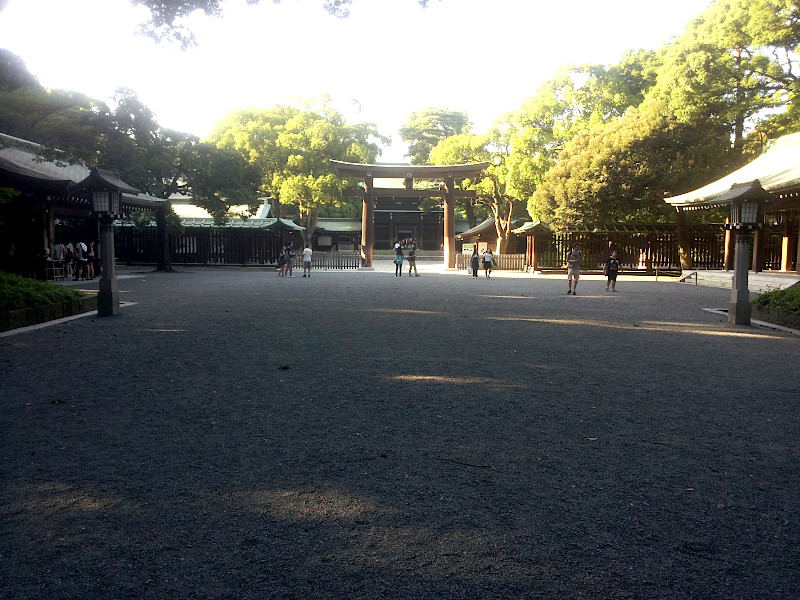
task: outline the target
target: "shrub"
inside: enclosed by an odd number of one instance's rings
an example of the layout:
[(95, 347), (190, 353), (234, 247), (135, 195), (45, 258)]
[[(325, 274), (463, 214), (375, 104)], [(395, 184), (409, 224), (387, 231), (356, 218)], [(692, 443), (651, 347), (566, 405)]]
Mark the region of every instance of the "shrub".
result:
[(780, 290), (773, 290), (760, 294), (752, 303), (764, 307), (777, 308), (794, 312), (800, 314), (800, 282), (787, 288)]
[(29, 308), (66, 301), (76, 300), (84, 296), (83, 292), (53, 284), (22, 277), (18, 275), (10, 274), (0, 271), (0, 312)]

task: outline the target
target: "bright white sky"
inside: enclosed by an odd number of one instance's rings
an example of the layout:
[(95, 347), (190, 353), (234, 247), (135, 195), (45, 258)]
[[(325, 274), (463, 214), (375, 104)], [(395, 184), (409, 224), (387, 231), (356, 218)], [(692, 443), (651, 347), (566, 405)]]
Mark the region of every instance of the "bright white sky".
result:
[[(516, 108), (564, 63), (617, 63), (625, 49), (655, 48), (683, 31), (686, 22), (710, 5), (711, 0), (676, 0), (654, 3), (641, 0), (441, 0), (422, 10), (415, 0), (355, 0), (349, 19), (334, 19), (322, 9), (322, 0), (283, 0), (278, 6), (269, 0), (248, 7), (244, 0), (228, 0), (222, 20), (196, 15), (187, 23), (197, 36), (199, 47), (184, 51), (134, 35), (135, 26), (147, 17), (144, 8), (131, 9), (128, 0), (0, 0), (0, 46), (15, 52), (45, 87), (78, 91), (107, 102), (119, 86), (133, 88), (163, 126), (204, 136), (228, 110), (250, 106), (268, 107), (298, 98), (313, 98), (328, 92), (351, 122), (373, 122), (394, 141), (379, 161), (403, 161), (406, 148), (396, 131), (407, 115), (416, 109), (435, 107), (468, 112), (477, 132), (485, 131), (502, 113)], [(353, 99), (362, 105), (362, 113), (356, 113)]]

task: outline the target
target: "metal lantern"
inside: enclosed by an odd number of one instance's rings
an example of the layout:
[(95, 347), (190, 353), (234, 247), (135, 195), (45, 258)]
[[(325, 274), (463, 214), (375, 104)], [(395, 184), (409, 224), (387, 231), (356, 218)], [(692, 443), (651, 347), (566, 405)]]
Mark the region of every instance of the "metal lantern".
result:
[(118, 215), (119, 213), (120, 197), (120, 192), (114, 190), (110, 191), (106, 190), (94, 190), (91, 192), (94, 212), (99, 214)]
[(730, 206), (730, 219), (732, 224), (736, 224), (751, 225), (757, 223), (759, 204), (756, 202), (740, 201), (742, 202), (732, 202)]

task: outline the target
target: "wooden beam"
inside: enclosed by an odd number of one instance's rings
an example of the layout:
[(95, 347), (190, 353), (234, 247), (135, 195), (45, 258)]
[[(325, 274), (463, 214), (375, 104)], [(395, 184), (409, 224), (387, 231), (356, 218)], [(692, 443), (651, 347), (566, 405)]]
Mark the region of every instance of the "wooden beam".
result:
[[(426, 190), (405, 190), (401, 188), (374, 188), (373, 191), (375, 197), (383, 198), (387, 197), (404, 198), (445, 198), (445, 190), (432, 189)], [(457, 188), (453, 190), (453, 197), (460, 198), (476, 198), (477, 194), (475, 190), (462, 190)], [(342, 195), (346, 197), (364, 197), (365, 191), (361, 188), (349, 188), (342, 190)]]
[(425, 179), (443, 179), (447, 178), (460, 179), (478, 176), (489, 166), (489, 162), (484, 162), (441, 166), (435, 165), (386, 165), (353, 163), (331, 160), (330, 164), (336, 169), (339, 176), (344, 177), (361, 177), (370, 176), (374, 178)]

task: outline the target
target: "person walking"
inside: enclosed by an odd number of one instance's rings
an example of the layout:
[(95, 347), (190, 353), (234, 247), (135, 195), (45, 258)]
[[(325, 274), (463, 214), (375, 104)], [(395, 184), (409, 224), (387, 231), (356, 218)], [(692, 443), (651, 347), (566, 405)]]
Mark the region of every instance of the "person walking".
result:
[(311, 271), (312, 255), (312, 251), (307, 243), (302, 253), (303, 269), (303, 277), (310, 277)]
[(89, 241), (88, 248), (86, 253), (87, 263), (87, 279), (92, 280), (94, 279), (95, 263), (95, 254), (94, 241)]
[(471, 273), (473, 278), (478, 278), (478, 272), (480, 264), (480, 256), (477, 249), (477, 244), (473, 248), (473, 252), (470, 258), (470, 265)]
[(416, 246), (412, 243), (408, 256), (409, 270), (409, 278), (411, 275), (413, 270), (416, 277), (420, 277), (417, 271), (416, 262)]
[(82, 242), (77, 242), (75, 245), (77, 264), (74, 279), (76, 281), (81, 280), (85, 280), (87, 276), (87, 259), (86, 255), (87, 251), (87, 246)]
[(402, 271), (403, 259), (404, 255), (402, 249), (398, 243), (395, 248), (396, 254), (394, 261), (396, 269), (395, 270), (395, 276), (402, 276)]
[(582, 259), (582, 254), (580, 250), (580, 245), (576, 243), (568, 253), (566, 258), (567, 268), (568, 290), (567, 294), (577, 295), (576, 290), (578, 281), (580, 277), (580, 267)]
[(616, 282), (618, 273), (621, 271), (621, 266), (618, 257), (617, 251), (613, 251), (611, 255), (606, 260), (604, 267), (604, 274), (607, 278), (606, 291), (609, 291), (609, 285), (611, 285), (611, 291), (616, 293)]
[(293, 245), (291, 241), (289, 241), (286, 246), (286, 274), (290, 277), (294, 277), (293, 273), (293, 269), (295, 258), (295, 251)]
[(284, 245), (281, 250), (277, 262), (278, 272), (278, 276), (282, 277), (285, 275), (286, 265), (286, 246)]
[(490, 247), (482, 254), (483, 265), (485, 272), (485, 277), (490, 278), (493, 266), (493, 255)]

